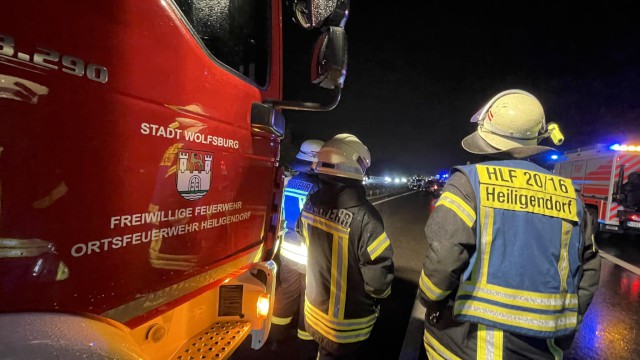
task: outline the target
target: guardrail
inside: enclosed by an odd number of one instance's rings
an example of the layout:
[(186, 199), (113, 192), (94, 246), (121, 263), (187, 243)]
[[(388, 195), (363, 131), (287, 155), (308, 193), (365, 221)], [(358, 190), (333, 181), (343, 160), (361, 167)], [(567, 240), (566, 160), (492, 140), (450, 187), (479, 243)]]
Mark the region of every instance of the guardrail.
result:
[(390, 195), (407, 191), (409, 190), (407, 184), (401, 183), (402, 184), (388, 183), (383, 184), (365, 184), (365, 188), (366, 192), (368, 198), (371, 198), (381, 196)]

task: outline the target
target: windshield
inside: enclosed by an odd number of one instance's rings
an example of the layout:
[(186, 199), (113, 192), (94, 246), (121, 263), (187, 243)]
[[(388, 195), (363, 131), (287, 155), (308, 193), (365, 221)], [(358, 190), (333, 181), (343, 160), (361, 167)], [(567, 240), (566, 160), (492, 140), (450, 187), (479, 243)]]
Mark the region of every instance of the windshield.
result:
[(259, 87), (266, 87), (268, 79), (270, 35), (271, 0), (175, 0), (176, 4), (202, 41), (208, 50), (215, 58), (234, 70), (255, 82)]

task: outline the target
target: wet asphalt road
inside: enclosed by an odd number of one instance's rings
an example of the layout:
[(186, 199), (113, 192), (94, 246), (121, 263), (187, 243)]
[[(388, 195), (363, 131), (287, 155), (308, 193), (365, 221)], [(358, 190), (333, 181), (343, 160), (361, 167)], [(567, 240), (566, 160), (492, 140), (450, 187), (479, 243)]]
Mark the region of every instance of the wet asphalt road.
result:
[[(391, 296), (382, 304), (381, 315), (376, 324), (372, 335), (363, 348), (363, 359), (385, 359), (424, 360), (426, 356), (420, 344), (422, 336), (419, 316), (411, 316), (418, 288), (417, 282), (426, 250), (424, 228), (428, 216), (427, 211), (431, 196), (423, 192), (416, 192), (388, 200), (381, 198), (372, 200), (384, 218), (386, 230), (394, 248), (395, 278)], [(630, 238), (623, 236), (599, 236), (596, 241), (600, 249), (611, 256), (616, 263), (603, 258), (600, 286), (576, 336), (571, 350), (564, 354), (566, 360), (625, 360), (640, 359), (640, 274), (640, 237)], [(294, 330), (281, 350), (277, 352), (270, 351), (268, 342), (259, 352), (249, 349), (246, 341), (232, 358), (253, 360), (315, 358), (314, 349), (307, 350), (304, 357), (299, 356), (299, 347)]]

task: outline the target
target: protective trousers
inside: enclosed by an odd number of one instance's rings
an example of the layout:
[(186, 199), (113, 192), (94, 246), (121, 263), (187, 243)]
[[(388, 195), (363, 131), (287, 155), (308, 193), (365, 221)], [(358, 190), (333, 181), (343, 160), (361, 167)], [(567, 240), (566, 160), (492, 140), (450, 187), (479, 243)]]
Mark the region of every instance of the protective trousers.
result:
[[(563, 350), (567, 350), (570, 346), (573, 336), (569, 335), (564, 337), (553, 339), (536, 338), (510, 333), (488, 326), (469, 323), (461, 323), (451, 320), (444, 324), (437, 324), (433, 325), (426, 319), (423, 337), (424, 345), (429, 359), (448, 359), (452, 360), (463, 359), (510, 360), (514, 359), (541, 360), (557, 360), (563, 358)], [(444, 312), (450, 312), (443, 317), (449, 318), (452, 308), (446, 308)]]
[(270, 336), (275, 343), (281, 341), (286, 337), (286, 333), (295, 315), (298, 314), (297, 337), (303, 340), (313, 340), (311, 336), (306, 330), (304, 323), (304, 297), (306, 285), (304, 269), (304, 265), (299, 264), (282, 257), (282, 264), (280, 272), (281, 283), (276, 289), (274, 308), (272, 319), (272, 325)]

